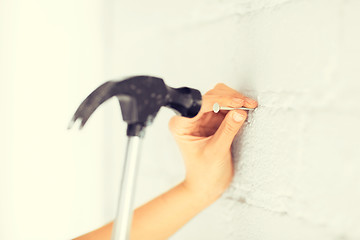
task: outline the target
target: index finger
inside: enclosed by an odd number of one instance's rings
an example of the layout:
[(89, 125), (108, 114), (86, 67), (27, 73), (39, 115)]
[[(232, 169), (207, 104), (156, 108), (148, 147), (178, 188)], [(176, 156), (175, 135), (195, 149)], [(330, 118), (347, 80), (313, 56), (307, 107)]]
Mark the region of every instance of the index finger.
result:
[[(258, 105), (258, 103), (254, 100), (250, 98), (245, 96), (239, 92), (234, 89), (229, 87), (226, 85), (222, 83), (218, 83), (214, 88), (208, 91), (205, 95), (228, 95), (234, 98), (239, 98), (244, 100), (244, 102), (243, 106), (249, 108), (256, 108)], [(222, 105), (225, 106), (227, 105)]]

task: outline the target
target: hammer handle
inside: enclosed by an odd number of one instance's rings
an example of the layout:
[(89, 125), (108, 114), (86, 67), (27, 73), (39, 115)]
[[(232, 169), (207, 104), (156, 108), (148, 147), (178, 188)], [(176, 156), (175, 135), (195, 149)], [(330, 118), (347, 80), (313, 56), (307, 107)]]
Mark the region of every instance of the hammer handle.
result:
[(172, 88), (167, 86), (168, 92), (168, 93), (165, 106), (174, 110), (181, 116), (191, 118), (196, 116), (200, 110), (202, 102), (202, 98), (201, 93), (199, 90), (191, 88), (186, 87), (178, 88)]

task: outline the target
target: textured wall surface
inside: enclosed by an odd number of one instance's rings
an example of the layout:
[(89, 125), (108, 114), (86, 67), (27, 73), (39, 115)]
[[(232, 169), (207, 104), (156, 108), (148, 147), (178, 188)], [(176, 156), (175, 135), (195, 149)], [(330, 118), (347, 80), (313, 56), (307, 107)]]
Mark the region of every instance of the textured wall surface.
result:
[[(233, 151), (236, 168), (236, 175), (230, 188), (222, 198), (179, 231), (172, 239), (205, 239), (209, 240), (226, 239), (338, 239), (360, 239), (360, 139), (360, 111), (360, 64), (360, 2), (353, 0), (298, 0), (186, 1), (171, 2), (159, 1), (127, 1), (118, 18), (122, 31), (118, 31), (117, 42), (113, 71), (125, 71), (129, 74), (149, 72), (164, 77), (169, 85), (197, 87), (205, 92), (218, 82), (222, 82), (258, 100), (260, 107), (250, 115), (248, 121), (233, 143)], [(155, 196), (182, 178), (183, 171), (179, 154), (165, 126), (171, 114), (164, 110), (147, 134), (144, 152), (138, 191), (139, 201)], [(172, 147), (159, 148), (168, 145)]]
[[(69, 239), (97, 228), (113, 219), (125, 146), (125, 128), (117, 102), (113, 99), (103, 105), (89, 121), (83, 132), (66, 131), (66, 126), (75, 109), (88, 93), (105, 80), (136, 74), (150, 74), (163, 77), (168, 85), (175, 87), (188, 86), (200, 89), (204, 93), (220, 81), (258, 100), (259, 106), (249, 117), (247, 123), (235, 139), (232, 147), (236, 172), (233, 183), (221, 199), (197, 216), (170, 239), (175, 240), (240, 240), (304, 240), (360, 240), (360, 105), (360, 0), (195, 0), (170, 1), (162, 0), (82, 1), (2, 0), (0, 4), (0, 104), (1, 108), (0, 231), (0, 239)], [(148, 128), (144, 142), (136, 199), (136, 205), (142, 204), (178, 183), (185, 175), (180, 153), (166, 126), (173, 112), (162, 108), (152, 126)]]

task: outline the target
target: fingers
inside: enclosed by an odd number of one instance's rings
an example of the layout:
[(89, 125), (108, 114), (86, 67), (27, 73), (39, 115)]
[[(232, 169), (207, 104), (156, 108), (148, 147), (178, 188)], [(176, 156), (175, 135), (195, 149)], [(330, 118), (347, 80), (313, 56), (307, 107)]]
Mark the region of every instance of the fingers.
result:
[(230, 96), (234, 98), (240, 98), (244, 100), (245, 101), (243, 106), (247, 107), (248, 108), (256, 108), (258, 104), (257, 103), (256, 101), (250, 98), (245, 96), (234, 89), (229, 87), (226, 85), (222, 83), (217, 83), (214, 88), (206, 93), (206, 94), (213, 95), (226, 95)]
[[(209, 124), (209, 123), (213, 124), (216, 122), (216, 126), (220, 126), (221, 118), (228, 117), (231, 115), (228, 110), (222, 110), (218, 113), (211, 114), (205, 117), (206, 113), (213, 112), (213, 107), (214, 103), (218, 103), (221, 106), (228, 107), (232, 107), (236, 108), (241, 107), (254, 108), (258, 106), (256, 101), (246, 97), (240, 93), (233, 89), (222, 83), (219, 83), (212, 89), (202, 96), (202, 104), (200, 112), (193, 118), (185, 118), (176, 116), (171, 119), (169, 123), (169, 128), (171, 132), (190, 132), (194, 130), (194, 128), (199, 127), (203, 123)], [(219, 122), (213, 119), (215, 116), (219, 118)], [(210, 116), (213, 121), (208, 121)], [(246, 112), (241, 111), (247, 117)]]
[[(203, 100), (201, 112), (208, 112), (213, 110), (213, 105), (216, 101), (220, 106), (231, 107), (239, 107), (256, 108), (258, 104), (257, 103), (256, 101), (252, 99), (247, 97), (233, 89), (222, 83), (218, 83), (214, 88), (209, 91), (203, 96)], [(239, 99), (243, 101), (236, 101), (236, 99)]]
[(230, 148), (234, 138), (237, 133), (243, 124), (247, 116), (247, 112), (243, 110), (231, 110), (226, 116), (220, 126), (211, 139), (209, 144), (216, 149), (222, 149), (227, 152)]
[(204, 113), (213, 111), (213, 107), (214, 103), (218, 103), (220, 106), (233, 107), (240, 107), (244, 106), (245, 101), (241, 98), (237, 98), (232, 96), (226, 95), (206, 95), (206, 93), (203, 97), (202, 102), (202, 106), (200, 111)]

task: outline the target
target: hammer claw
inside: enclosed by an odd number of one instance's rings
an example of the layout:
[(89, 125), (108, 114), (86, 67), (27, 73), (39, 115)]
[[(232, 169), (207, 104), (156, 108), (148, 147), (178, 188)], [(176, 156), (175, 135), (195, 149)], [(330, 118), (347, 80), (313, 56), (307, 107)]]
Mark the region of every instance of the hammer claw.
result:
[(78, 108), (69, 124), (68, 128), (70, 129), (78, 119), (79, 120), (81, 121), (80, 126), (79, 128), (82, 129), (94, 111), (104, 102), (110, 98), (114, 95), (112, 89), (113, 89), (116, 82), (112, 81), (108, 81), (103, 84), (93, 91), (81, 104)]

